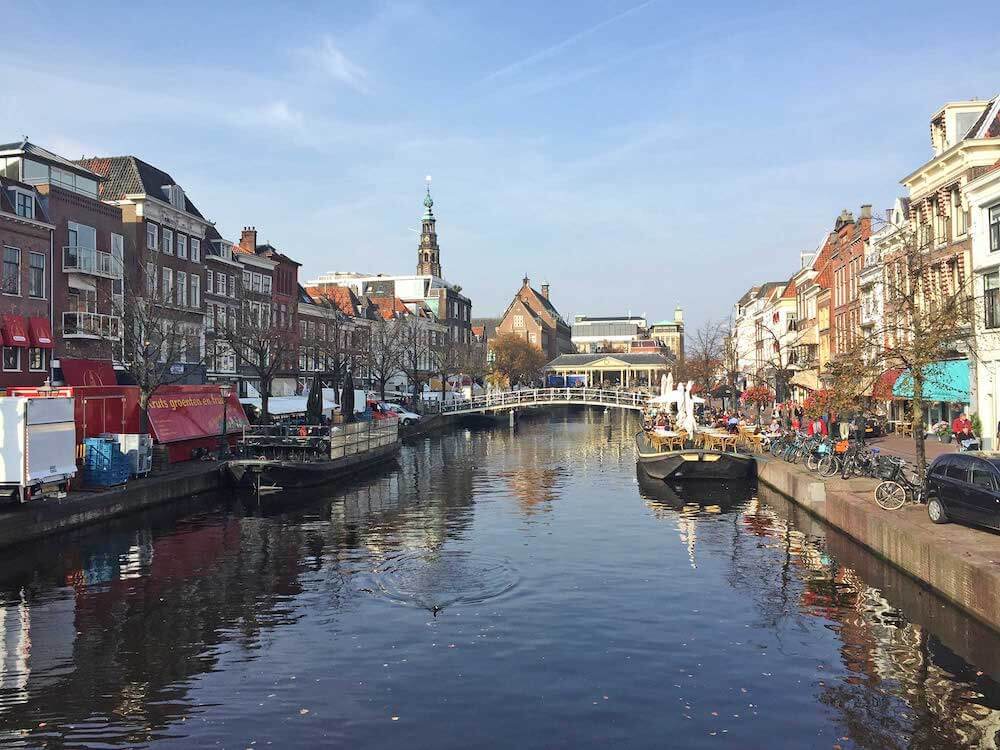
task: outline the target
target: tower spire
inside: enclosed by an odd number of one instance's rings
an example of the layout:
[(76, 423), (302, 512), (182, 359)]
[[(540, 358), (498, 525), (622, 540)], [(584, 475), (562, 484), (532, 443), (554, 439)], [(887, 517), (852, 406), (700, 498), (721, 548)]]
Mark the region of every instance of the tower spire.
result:
[(442, 277), (440, 258), (440, 253), (437, 241), (436, 228), (436, 220), (432, 209), (434, 204), (430, 191), (431, 176), (426, 176), (426, 194), (423, 202), (425, 210), (422, 220), (422, 226), (418, 256), (417, 273), (421, 275), (429, 275)]

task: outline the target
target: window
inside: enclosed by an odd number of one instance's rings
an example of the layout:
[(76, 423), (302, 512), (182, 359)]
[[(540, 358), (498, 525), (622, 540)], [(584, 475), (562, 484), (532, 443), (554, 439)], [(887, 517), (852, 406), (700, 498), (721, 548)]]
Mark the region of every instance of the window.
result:
[(260, 293), (262, 290), (262, 275), (258, 273), (252, 273), (252, 280), (251, 289), (253, 292)]
[(993, 471), (985, 462), (975, 461), (972, 468), (972, 484), (989, 489), (994, 489)]
[(523, 315), (515, 315), (513, 318), (513, 326), (516, 328), (524, 328), (524, 319)]
[(158, 226), (147, 222), (146, 226), (147, 248), (151, 250), (158, 250)]
[(190, 241), (190, 260), (193, 262), (200, 262), (200, 240), (191, 236)]
[(26, 218), (30, 219), (34, 218), (34, 199), (33, 194), (26, 192), (15, 190), (16, 204), (15, 206), (17, 215)]
[(984, 275), (984, 309), (985, 313), (984, 320), (985, 328), (991, 329), (1000, 327), (1000, 271), (996, 271)]
[(990, 251), (993, 252), (1000, 250), (1000, 205), (990, 209), (989, 213), (990, 223), (989, 235), (990, 239)]
[(3, 294), (20, 295), (20, 249), (5, 246), (3, 250), (2, 290)]
[(205, 329), (206, 332), (214, 332), (215, 328), (216, 313), (215, 308), (215, 304), (211, 302), (206, 302)]
[(146, 290), (148, 294), (155, 295), (156, 289), (156, 280), (157, 278), (155, 265), (151, 262), (147, 262), (146, 267)]
[(173, 254), (174, 251), (173, 246), (173, 230), (164, 227), (162, 231), (162, 244), (161, 248), (163, 253), (169, 254)]
[(222, 331), (226, 330), (227, 316), (227, 307), (224, 305), (220, 305), (217, 307), (218, 321), (218, 329)]
[(187, 258), (187, 239), (186, 235), (180, 234), (178, 233), (176, 240), (176, 253), (178, 258)]
[(236, 298), (236, 276), (231, 274), (228, 278), (228, 296), (232, 298)]
[(214, 272), (210, 268), (207, 272), (207, 281), (206, 292), (214, 292)]
[(173, 271), (169, 268), (162, 268), (161, 297), (163, 301), (169, 303), (173, 301)]
[(20, 347), (3, 347), (2, 357), (3, 361), (2, 363), (4, 371), (20, 371)]
[(191, 288), (190, 301), (191, 307), (198, 309), (201, 307), (200, 292), (200, 276), (196, 274), (192, 274), (190, 278)]
[(269, 295), (271, 294), (272, 286), (272, 277), (264, 275), (266, 276), (262, 276), (262, 292)]
[(177, 271), (176, 303), (181, 306), (187, 306), (187, 273), (182, 271)]
[(226, 289), (227, 283), (226, 276), (221, 273), (216, 273), (216, 285), (215, 290), (216, 294), (222, 296), (226, 296)]
[(307, 338), (308, 330), (306, 321), (301, 320), (299, 321), (300, 335), (303, 338)]
[(36, 298), (45, 298), (45, 254), (34, 252), (29, 252), (29, 296)]
[(30, 371), (38, 372), (47, 370), (46, 363), (45, 350), (41, 348), (29, 348), (28, 353), (28, 367)]
[(249, 290), (251, 285), (251, 279), (252, 275), (250, 271), (243, 271), (243, 285), (246, 290)]
[(111, 233), (111, 245), (112, 265), (111, 270), (118, 280), (115, 284), (115, 293), (119, 294), (123, 292), (121, 280), (124, 274), (124, 236), (115, 233)]
[(960, 462), (953, 458), (949, 463), (946, 470), (946, 476), (950, 479), (966, 482), (968, 478), (968, 474), (967, 467), (964, 462)]

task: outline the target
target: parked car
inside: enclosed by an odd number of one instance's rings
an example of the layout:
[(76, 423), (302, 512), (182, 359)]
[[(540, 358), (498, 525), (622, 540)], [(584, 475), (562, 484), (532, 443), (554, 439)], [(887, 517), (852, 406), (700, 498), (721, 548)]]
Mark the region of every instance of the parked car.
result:
[(977, 452), (941, 455), (930, 465), (927, 482), (929, 518), (935, 523), (945, 523), (953, 519), (1000, 530), (1000, 453)]
[(398, 404), (387, 402), (381, 402), (382, 409), (396, 414), (401, 425), (410, 425), (420, 421), (421, 416), (404, 408)]

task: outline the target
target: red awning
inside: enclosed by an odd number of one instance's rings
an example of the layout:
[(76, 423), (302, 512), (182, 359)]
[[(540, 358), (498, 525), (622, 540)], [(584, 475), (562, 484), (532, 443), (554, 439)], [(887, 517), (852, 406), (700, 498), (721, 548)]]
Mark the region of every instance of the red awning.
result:
[(901, 368), (895, 368), (885, 371), (874, 385), (872, 391), (872, 395), (874, 399), (887, 401), (893, 399), (893, 388), (897, 380), (904, 370)]
[(54, 345), (52, 339), (50, 323), (47, 319), (39, 317), (33, 317), (29, 319), (29, 336), (33, 347), (47, 349), (52, 349)]
[(20, 316), (10, 315), (4, 315), (2, 319), (3, 323), (2, 328), (3, 345), (10, 347), (30, 348), (27, 330), (24, 318)]
[(60, 364), (65, 384), (71, 386), (112, 386), (117, 384), (117, 379), (111, 361), (101, 360), (89, 360), (60, 358)]

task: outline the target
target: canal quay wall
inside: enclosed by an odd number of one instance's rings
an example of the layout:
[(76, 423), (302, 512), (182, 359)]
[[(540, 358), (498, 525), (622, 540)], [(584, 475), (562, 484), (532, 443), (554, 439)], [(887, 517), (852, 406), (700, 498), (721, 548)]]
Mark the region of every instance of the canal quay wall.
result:
[[(22, 505), (10, 506), (0, 513), (0, 548), (9, 547), (162, 505), (225, 489), (229, 484), (222, 464), (215, 461), (205, 462), (193, 461), (172, 465), (167, 469), (145, 478), (132, 479), (125, 485), (93, 491), (73, 491), (64, 498), (50, 498), (35, 500)], [(370, 459), (366, 452), (337, 459), (341, 464), (332, 479), (342, 479), (395, 459), (395, 455), (386, 455), (383, 461)]]
[(883, 510), (875, 503), (872, 492), (874, 483), (869, 480), (823, 480), (797, 466), (765, 457), (758, 459), (758, 480), (925, 585), (950, 602), (1000, 633), (1000, 535), (954, 523), (942, 525), (932, 524), (924, 506), (908, 504), (896, 512)]

